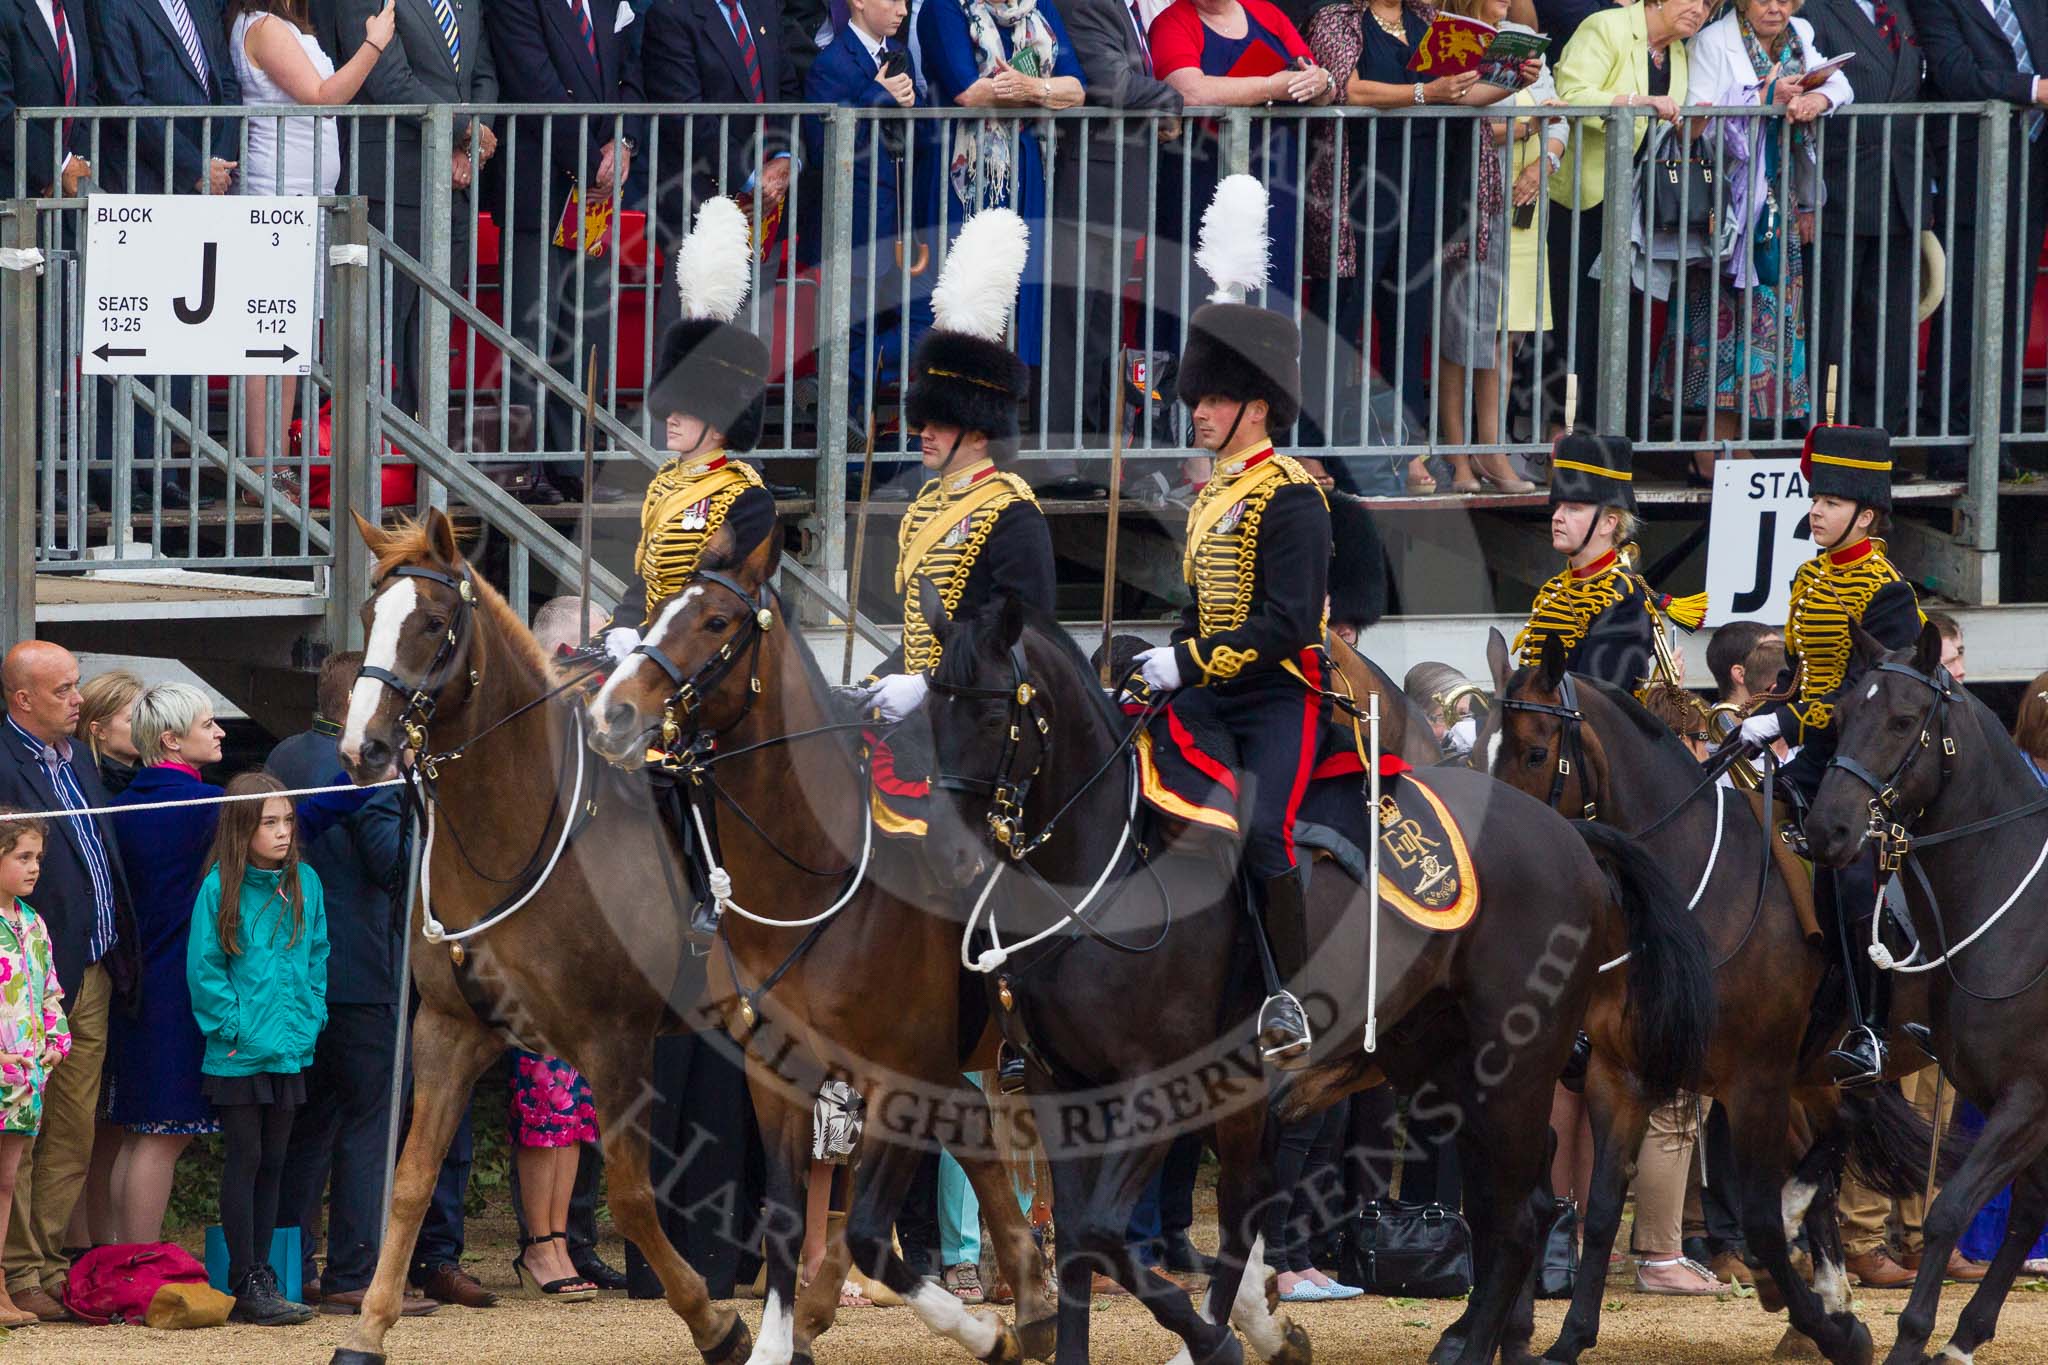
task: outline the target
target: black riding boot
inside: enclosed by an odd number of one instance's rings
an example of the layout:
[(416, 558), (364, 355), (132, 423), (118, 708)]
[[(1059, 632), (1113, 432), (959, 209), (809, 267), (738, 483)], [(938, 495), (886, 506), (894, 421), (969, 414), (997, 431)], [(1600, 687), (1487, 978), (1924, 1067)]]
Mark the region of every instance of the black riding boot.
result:
[(1833, 1080), (1844, 1088), (1872, 1084), (1882, 1079), (1888, 1057), (1884, 1037), (1887, 1029), (1890, 989), (1889, 973), (1878, 969), (1866, 953), (1871, 930), (1868, 920), (1858, 915), (1858, 900), (1871, 900), (1871, 893), (1860, 890), (1870, 884), (1867, 864), (1860, 860), (1829, 878), (1834, 901), (1835, 921), (1844, 957), (1852, 1023), (1840, 1047), (1827, 1058)]
[(1290, 873), (1264, 881), (1264, 929), (1277, 981), (1275, 992), (1264, 1002), (1259, 1013), (1257, 1042), (1264, 1056), (1282, 1070), (1294, 1069), (1307, 1063), (1313, 1038), (1303, 1008), (1286, 985), (1305, 968), (1308, 951), (1305, 893), (1298, 874)]

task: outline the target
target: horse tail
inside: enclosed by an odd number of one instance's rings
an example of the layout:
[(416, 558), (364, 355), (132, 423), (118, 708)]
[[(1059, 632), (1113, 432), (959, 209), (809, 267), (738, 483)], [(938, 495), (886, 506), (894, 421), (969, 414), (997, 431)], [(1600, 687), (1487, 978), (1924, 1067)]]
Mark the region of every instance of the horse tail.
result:
[[(1864, 1187), (1894, 1200), (1925, 1195), (1935, 1133), (1931, 1119), (1905, 1098), (1897, 1083), (1889, 1083), (1843, 1091), (1839, 1119), (1846, 1131), (1848, 1169)], [(1942, 1149), (1933, 1162), (1933, 1178), (1937, 1185), (1947, 1182), (1967, 1152), (1968, 1139), (1958, 1125), (1951, 1123), (1944, 1135)]]
[(1625, 1011), (1631, 1029), (1638, 1077), (1651, 1100), (1660, 1102), (1683, 1090), (1696, 1088), (1714, 1025), (1714, 993), (1706, 939), (1675, 885), (1643, 845), (1612, 827), (1588, 821), (1573, 821), (1583, 841), (1612, 880), (1627, 927), (1629, 946)]

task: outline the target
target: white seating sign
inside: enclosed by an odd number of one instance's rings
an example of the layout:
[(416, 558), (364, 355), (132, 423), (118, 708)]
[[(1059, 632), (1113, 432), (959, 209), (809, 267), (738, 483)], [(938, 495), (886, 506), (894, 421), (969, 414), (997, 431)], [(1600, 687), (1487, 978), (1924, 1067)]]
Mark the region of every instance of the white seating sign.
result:
[(1716, 461), (1708, 547), (1707, 590), (1711, 599), (1705, 624), (1712, 628), (1733, 620), (1753, 620), (1782, 625), (1787, 616), (1792, 574), (1814, 552), (1807, 517), (1811, 504), (1797, 459), (1723, 460)]
[(87, 202), (82, 369), (86, 374), (303, 375), (310, 373), (316, 305), (318, 199), (308, 197), (95, 194)]

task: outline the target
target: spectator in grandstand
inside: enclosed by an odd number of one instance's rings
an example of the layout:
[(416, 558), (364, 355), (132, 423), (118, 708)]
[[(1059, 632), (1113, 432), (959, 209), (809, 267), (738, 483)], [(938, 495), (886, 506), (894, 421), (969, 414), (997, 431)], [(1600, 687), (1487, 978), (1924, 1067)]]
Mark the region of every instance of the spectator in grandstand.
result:
[[(503, 100), (550, 106), (551, 122), (538, 115), (512, 116), (506, 135), (512, 155), (500, 163), (503, 197), (495, 202), (509, 252), (500, 256), (509, 330), (559, 372), (581, 382), (592, 346), (597, 347), (601, 393), (611, 345), (613, 253), (606, 249), (614, 193), (625, 182), (644, 127), (644, 117), (590, 113), (586, 106), (643, 100), (640, 52), (624, 36), (635, 15), (628, 0), (495, 0), (484, 11)], [(580, 415), (564, 397), (549, 391), (524, 367), (510, 366), (511, 400), (528, 404), (535, 424), (535, 449), (544, 453), (581, 450)], [(569, 500), (620, 501), (625, 490), (608, 486), (584, 490), (580, 461), (544, 464), (520, 493), (522, 500), (547, 505)], [(601, 228), (590, 218), (605, 213)]]
[[(1642, 108), (1655, 116), (1633, 118), (1633, 144), (1639, 151), (1657, 119), (1674, 124), (1690, 93), (1687, 41), (1699, 31), (1707, 10), (1706, 0), (1647, 0), (1643, 3), (1603, 9), (1585, 18), (1572, 32), (1554, 66), (1558, 96), (1566, 105)], [(1610, 190), (1616, 196), (1615, 211), (1628, 212), (1629, 186), (1605, 184), (1605, 120), (1588, 119), (1574, 128), (1563, 160), (1551, 176), (1549, 191), (1555, 210), (1549, 216), (1549, 267), (1551, 296), (1572, 306), (1559, 325), (1572, 347), (1563, 367), (1578, 374), (1579, 414), (1598, 413), (1599, 302), (1602, 282), (1592, 268), (1599, 254)], [(1637, 289), (1629, 301), (1630, 357), (1644, 354), (1645, 302)], [(1645, 377), (1632, 361), (1629, 380), (1631, 414), (1639, 410), (1636, 396)], [(1562, 375), (1559, 388), (1552, 410), (1561, 412)]]
[[(1517, 115), (1476, 125), (1479, 136), (1468, 139), (1476, 166), (1461, 158), (1444, 173), (1447, 186), (1478, 185), (1474, 203), (1459, 203), (1450, 211), (1442, 276), (1443, 316), (1438, 330), (1437, 401), (1439, 441), (1447, 445), (1499, 445), (1503, 436), (1502, 376), (1518, 336), (1547, 331), (1551, 300), (1543, 292), (1543, 242), (1532, 207), (1542, 195), (1550, 169), (1561, 159), (1568, 133), (1566, 122), (1518, 112), (1555, 100), (1555, 85), (1547, 63), (1540, 57), (1524, 65), (1516, 88), (1502, 104), (1517, 106)], [(1516, 473), (1506, 453), (1449, 456), (1455, 492), (1529, 493), (1536, 485)], [(1475, 18), (1504, 31), (1533, 32), (1509, 19), (1509, 0), (1446, 0), (1443, 11)], [(1474, 95), (1500, 88), (1481, 82)], [(1530, 214), (1526, 226), (1515, 225), (1522, 212)]]
[[(101, 99), (109, 107), (240, 105), (243, 95), (222, 26), (221, 6), (208, 0), (101, 0), (89, 7)], [(240, 128), (237, 119), (192, 117), (109, 121), (100, 131), (102, 147), (98, 178), (109, 188), (134, 193), (229, 193), (234, 184)]]
[(2044, 786), (2048, 786), (2048, 673), (2043, 673), (2033, 680), (2020, 700), (2015, 722), (2014, 739)]
[[(1840, 382), (1835, 421), (1906, 431), (1909, 399), (1916, 382), (1916, 302), (1929, 283), (1919, 266), (1922, 231), (1932, 225), (1927, 176), (1921, 163), (1915, 133), (1921, 121), (1910, 115), (1859, 116), (1833, 131), (1822, 149), (1822, 182), (1829, 191), (1816, 248), (1819, 375), (1839, 366)], [(1823, 51), (1857, 53), (1842, 71), (1857, 101), (1879, 104), (1907, 104), (1923, 99), (1924, 61), (1908, 3), (1888, 3), (1880, 10), (1869, 0), (1807, 0), (1799, 13), (1812, 24), (1815, 43)]]
[[(1780, 427), (1804, 428), (1811, 408), (1806, 349), (1807, 320), (1805, 251), (1813, 235), (1815, 210), (1821, 199), (1818, 119), (1854, 99), (1848, 81), (1838, 68), (1813, 90), (1804, 88), (1803, 74), (1826, 63), (1806, 20), (1793, 17), (1800, 0), (1737, 0), (1734, 10), (1705, 28), (1689, 43), (1691, 102), (1714, 105), (1760, 105), (1767, 116), (1712, 120), (1703, 132), (1718, 143), (1728, 187), (1723, 209), (1734, 220), (1736, 248), (1723, 262), (1692, 263), (1684, 273), (1683, 323), (1666, 326), (1656, 368), (1656, 395), (1686, 413), (1702, 416), (1704, 443), (1747, 439), (1756, 428), (1769, 440)], [(1710, 479), (1715, 452), (1709, 446), (1694, 453), (1695, 473)], [(1783, 148), (1781, 117), (1792, 124), (1788, 150)]]
[(1928, 623), (1936, 626), (1942, 641), (1940, 664), (1957, 683), (1966, 681), (1965, 647), (1960, 623), (1949, 613), (1929, 609), (1924, 613)]
[(132, 714), (135, 701), (146, 688), (141, 678), (127, 669), (112, 669), (89, 680), (80, 688), (80, 714), (73, 738), (87, 745), (108, 795), (117, 795), (132, 781), (140, 761), (132, 736)]
[[(1028, 109), (1062, 110), (1081, 105), (1085, 94), (1082, 68), (1059, 9), (1049, 0), (1028, 4), (967, 0), (963, 3), (926, 2), (916, 21), (924, 77), (934, 106), (1000, 111)], [(947, 225), (941, 235), (948, 239), (966, 217), (983, 208), (1002, 205), (1019, 212), (1031, 230), (1016, 317), (1017, 355), (1027, 366), (1039, 367), (1045, 359), (1044, 323), (1047, 247), (1046, 125), (1032, 120), (955, 118), (940, 125), (937, 150), (927, 157), (920, 191), (920, 220)]]
[[(453, 124), (454, 149), (447, 168), (424, 165), (424, 118), (365, 118), (356, 125), (351, 184), (369, 199), (372, 225), (389, 235), (398, 248), (419, 260), (424, 247), (423, 211), (428, 176), (447, 176), (452, 189), (450, 259), (458, 279), (467, 280), (474, 211), (472, 181), (497, 150), (490, 117), (459, 115)], [(396, 8), (395, 37), (364, 80), (354, 100), (358, 105), (489, 104), (500, 96), (491, 47), (483, 29), (481, 4), (448, 5), (448, 0), (407, 0)], [(393, 401), (406, 413), (417, 413), (425, 383), (423, 317), (418, 287), (394, 270), (385, 327), (390, 343)], [(315, 21), (328, 52), (342, 51), (391, 0), (322, 0), (324, 13)]]
[(1747, 705), (1759, 694), (1774, 688), (1787, 659), (1782, 629), (1756, 621), (1731, 621), (1717, 628), (1707, 644), (1707, 662), (1718, 690), (1718, 701)]
[[(2033, 312), (2027, 305), (2048, 217), (2048, 76), (2036, 74), (2048, 70), (2048, 8), (2021, 0), (1914, 0), (1911, 11), (1927, 66), (1926, 97), (1934, 101), (2004, 101), (2014, 106), (2008, 184), (2016, 188), (1992, 207), (2007, 216), (2003, 372), (1989, 380), (2001, 395), (2001, 431), (2014, 431), (2015, 403), (2024, 386), (2017, 381)], [(1954, 213), (1954, 239), (1947, 244), (1950, 263), (1948, 298), (1955, 302), (1945, 354), (1942, 328), (1937, 326), (1926, 372), (1931, 423), (1938, 428), (1945, 412), (1950, 433), (1971, 429), (1968, 376), (1983, 364), (1973, 334), (1977, 276), (1990, 267), (1977, 250), (1977, 216), (1981, 177), (1978, 154), (1980, 120), (1936, 120), (1925, 163), (1950, 204), (1936, 210), (1937, 222)], [(1961, 477), (1967, 470), (1967, 455), (1957, 450), (1932, 457), (1928, 469), (1938, 477)], [(1955, 158), (1953, 181), (1944, 179), (1951, 155)], [(2004, 459), (2001, 471), (2016, 472)]]
[[(1353, 119), (1315, 125), (1305, 226), (1310, 307), (1338, 349), (1338, 391), (1358, 387), (1348, 372), (1366, 369), (1374, 352), (1399, 399), (1406, 442), (1420, 442), (1429, 424), (1428, 358), (1439, 251), (1439, 121)], [(1348, 105), (1377, 109), (1490, 102), (1506, 92), (1478, 85), (1475, 72), (1418, 82), (1407, 66), (1435, 11), (1420, 0), (1339, 0), (1318, 10), (1309, 23), (1310, 44), (1319, 65), (1344, 76), (1343, 98)], [(1411, 493), (1435, 492), (1435, 480), (1419, 456), (1407, 467), (1406, 486)], [(1305, 368), (1320, 380), (1324, 366), (1312, 358)], [(1332, 215), (1338, 216), (1334, 260), (1330, 248)], [(1363, 334), (1369, 311), (1375, 335)]]
[(94, 125), (87, 119), (32, 123), (26, 133), (26, 157), (17, 164), (13, 137), (14, 111), (20, 107), (90, 107), (98, 103), (85, 0), (0, 0), (0, 125), (8, 130), (0, 139), (0, 195), (74, 195), (81, 180), (92, 173), (87, 158)]
[(19, 1164), (5, 1250), (6, 1286), (15, 1304), (49, 1322), (67, 1316), (59, 1303), (69, 1262), (63, 1254), (64, 1235), (90, 1161), (111, 1001), (116, 992), (132, 993), (134, 930), (123, 867), (111, 822), (105, 816), (66, 816), (64, 812), (104, 807), (108, 799), (95, 770), (72, 740), (79, 712), (78, 664), (70, 652), (47, 641), (27, 641), (14, 645), (0, 662), (0, 689), (5, 691), (6, 719), (0, 722), (0, 803), (51, 817), (34, 904), (51, 937), (73, 1035), (73, 1054), (52, 1074), (44, 1096), (43, 1127)]
[[(229, 0), (227, 15), (231, 51), (245, 104), (255, 106), (335, 106), (350, 102), (395, 35), (394, 0), (365, 20), (362, 40), (340, 69), (313, 34), (306, 0)], [(332, 195), (341, 173), (339, 133), (332, 118), (279, 118), (249, 118), (240, 187), (244, 193), (264, 195)], [(273, 434), (267, 403), (269, 384), (259, 379), (244, 380), (245, 449), (252, 462), (284, 449), (283, 427), (290, 419), (297, 390), (296, 376), (281, 377), (278, 430)], [(287, 498), (296, 500), (297, 490), (289, 469), (278, 468), (272, 477)], [(319, 313), (325, 271), (315, 271), (315, 312)]]

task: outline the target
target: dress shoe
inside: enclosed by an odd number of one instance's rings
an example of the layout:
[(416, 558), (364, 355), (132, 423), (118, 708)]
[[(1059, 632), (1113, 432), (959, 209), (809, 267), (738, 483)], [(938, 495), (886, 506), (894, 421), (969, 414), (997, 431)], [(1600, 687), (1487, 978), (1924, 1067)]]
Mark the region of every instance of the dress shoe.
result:
[(33, 1313), (42, 1322), (60, 1322), (69, 1320), (70, 1314), (57, 1300), (39, 1286), (35, 1286), (23, 1290), (11, 1291), (11, 1297), (16, 1307), (22, 1311)]
[(1867, 1288), (1884, 1289), (1902, 1288), (1912, 1284), (1916, 1277), (1915, 1272), (1897, 1263), (1883, 1247), (1866, 1253), (1847, 1257), (1845, 1267), (1858, 1283)]
[[(316, 1301), (320, 1312), (331, 1315), (360, 1315), (367, 1290), (351, 1290), (317, 1297), (310, 1292), (306, 1295), (309, 1301)], [(401, 1298), (400, 1316), (426, 1316), (437, 1312), (440, 1304), (432, 1299), (409, 1293)]]
[(542, 479), (536, 479), (533, 483), (518, 491), (515, 495), (518, 501), (529, 506), (560, 506), (566, 501), (564, 493), (552, 483)]
[(569, 1247), (572, 1264), (577, 1273), (597, 1286), (602, 1291), (621, 1291), (627, 1288), (627, 1280), (623, 1274), (603, 1260), (592, 1243), (571, 1241)]
[[(585, 487), (581, 476), (552, 475), (549, 480), (562, 495), (566, 502), (575, 503), (585, 501)], [(593, 483), (588, 500), (594, 505), (614, 505), (626, 499), (627, 495), (623, 490), (606, 484), (599, 480)]]
[(1100, 1272), (1094, 1272), (1091, 1281), (1091, 1292), (1094, 1297), (1128, 1296), (1129, 1292), (1121, 1283)]
[[(1959, 1250), (1952, 1249), (1944, 1276), (1945, 1280), (1961, 1283), (1977, 1283), (1984, 1279), (1988, 1271), (1988, 1264), (1971, 1260), (1963, 1255)], [(1898, 1264), (1916, 1277), (1921, 1265), (1922, 1252), (1911, 1252), (1898, 1257)]]
[(808, 496), (808, 491), (799, 486), (764, 480), (767, 491), (778, 501), (798, 500)]
[(1214, 1273), (1213, 1259), (1201, 1253), (1191, 1242), (1185, 1229), (1163, 1235), (1161, 1263), (1167, 1270), (1182, 1274), (1210, 1275)]
[(494, 1307), (498, 1301), (497, 1294), (487, 1290), (458, 1264), (446, 1263), (432, 1268), (421, 1280), (419, 1288), (429, 1299), (462, 1307), (480, 1309)]
[(1707, 1263), (1710, 1269), (1723, 1283), (1747, 1287), (1754, 1287), (1754, 1274), (1738, 1254), (1732, 1251), (1724, 1251)]

